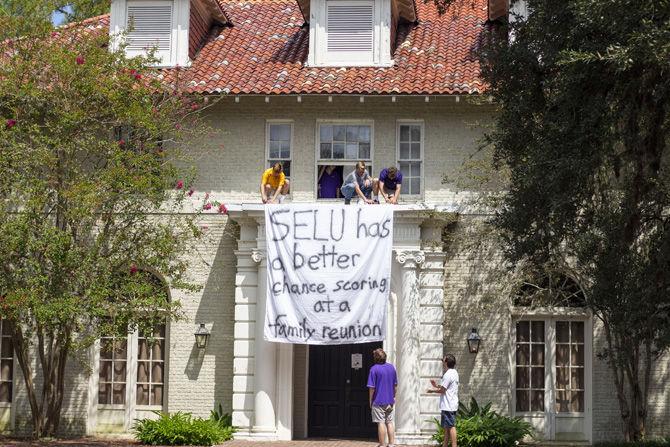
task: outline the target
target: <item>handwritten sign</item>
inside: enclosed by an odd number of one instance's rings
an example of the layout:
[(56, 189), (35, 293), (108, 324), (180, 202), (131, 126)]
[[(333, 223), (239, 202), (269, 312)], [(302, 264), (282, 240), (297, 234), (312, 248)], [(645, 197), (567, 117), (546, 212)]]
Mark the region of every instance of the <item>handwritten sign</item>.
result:
[(386, 310), (390, 286), (391, 258), (393, 235), (393, 207), (381, 205), (359, 206), (336, 204), (280, 204), (266, 206), (267, 277), (268, 281), (264, 338), (269, 341), (304, 344), (346, 344), (380, 341), (385, 338)]

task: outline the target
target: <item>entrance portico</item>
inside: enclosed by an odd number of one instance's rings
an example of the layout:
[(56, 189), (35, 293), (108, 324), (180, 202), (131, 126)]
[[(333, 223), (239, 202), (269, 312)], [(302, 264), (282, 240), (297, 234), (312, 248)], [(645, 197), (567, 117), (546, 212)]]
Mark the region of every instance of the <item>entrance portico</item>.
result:
[[(263, 338), (267, 268), (263, 204), (244, 204), (230, 207), (229, 215), (240, 227), (236, 259), (233, 400), (233, 424), (239, 428), (235, 438), (245, 439), (289, 440), (307, 437), (308, 377), (308, 352), (300, 345), (267, 342)], [(443, 220), (435, 219), (436, 212), (454, 212), (450, 208), (432, 209), (425, 206), (408, 205), (395, 207), (392, 276), (387, 319), (386, 338), (383, 343), (390, 362), (395, 364), (398, 371), (397, 418), (397, 443), (402, 444), (423, 444), (430, 436), (432, 428), (429, 420), (437, 415), (437, 397), (422, 394), (430, 378), (438, 377), (442, 372), (444, 255), (441, 240)]]

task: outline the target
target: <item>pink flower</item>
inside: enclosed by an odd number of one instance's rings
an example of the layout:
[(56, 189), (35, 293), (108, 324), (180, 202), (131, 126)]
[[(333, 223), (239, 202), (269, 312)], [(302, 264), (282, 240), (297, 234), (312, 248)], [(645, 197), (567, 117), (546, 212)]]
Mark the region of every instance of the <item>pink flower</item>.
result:
[(212, 208), (212, 204), (208, 202), (203, 206), (203, 209), (208, 210), (210, 210)]
[(83, 65), (85, 62), (85, 60), (83, 56), (77, 56), (76, 60), (76, 64), (79, 65)]
[(178, 180), (180, 181), (177, 181), (176, 185), (176, 189), (178, 189), (179, 190), (183, 188), (184, 184), (182, 180)]
[(60, 36), (58, 32), (54, 31), (51, 33), (51, 37), (54, 38), (58, 37)]
[(204, 197), (204, 200), (207, 201), (209, 199), (210, 195), (210, 194), (211, 193), (207, 192)]
[(118, 145), (121, 147), (123, 147), (125, 144), (125, 140), (122, 139), (118, 141)]
[(138, 269), (136, 265), (135, 264), (131, 264), (130, 269), (130, 273), (133, 274), (137, 273)]
[(224, 203), (220, 204), (218, 208), (218, 212), (222, 214), (227, 214), (228, 212), (227, 208)]
[(134, 75), (138, 73), (137, 72), (135, 69), (132, 69), (129, 71), (130, 75)]
[(134, 75), (134, 77), (137, 81), (138, 80), (142, 78), (142, 75), (138, 73)]
[(193, 195), (195, 191), (194, 190), (193, 188), (190, 188), (188, 192), (187, 193), (187, 194), (189, 197)]
[(192, 104), (191, 106), (191, 110), (196, 111), (194, 110), (198, 110), (199, 106), (196, 104)]
[(175, 127), (178, 131), (179, 130), (181, 129), (181, 124), (177, 123), (176, 122)]
[(17, 121), (13, 119), (7, 119), (6, 123), (6, 127), (7, 129), (11, 129), (13, 127), (17, 124)]

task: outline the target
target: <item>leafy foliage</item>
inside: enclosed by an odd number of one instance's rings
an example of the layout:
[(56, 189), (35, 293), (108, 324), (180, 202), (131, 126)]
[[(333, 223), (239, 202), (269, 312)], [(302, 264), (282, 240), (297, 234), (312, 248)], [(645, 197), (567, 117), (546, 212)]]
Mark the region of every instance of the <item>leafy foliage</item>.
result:
[[(198, 114), (206, 106), (205, 99), (185, 96), (178, 76), (168, 84), (152, 66), (155, 61), (151, 56), (127, 59), (122, 49), (110, 51), (106, 30), (84, 24), (53, 30), (38, 2), (7, 2), (26, 14), (0, 15), (2, 35), (20, 37), (0, 43), (0, 240), (0, 316), (11, 330), (14, 350), (26, 384), (36, 437), (57, 434), (63, 396), (65, 367), (69, 358), (101, 336), (122, 335), (133, 329), (146, 330), (180, 316), (179, 301), (168, 302), (166, 288), (193, 290), (198, 286), (189, 283), (187, 255), (202, 232), (194, 223), (201, 209), (195, 204), (195, 213), (181, 213), (190, 200), (188, 191), (194, 177), (181, 147), (184, 141), (198, 137), (204, 130)], [(45, 379), (36, 385), (34, 358)], [(157, 272), (166, 281), (159, 281), (145, 271)]]
[(189, 413), (178, 412), (171, 415), (166, 413), (156, 411), (158, 419), (144, 419), (136, 421), (132, 429), (138, 441), (150, 445), (210, 445), (219, 444), (232, 438), (235, 429), (231, 426), (222, 424), (222, 418), (217, 419), (213, 418), (207, 419), (195, 418)]
[(232, 426), (232, 415), (228, 413), (224, 413), (223, 410), (222, 404), (219, 403), (217, 409), (211, 410), (210, 415), (210, 419), (215, 421), (223, 428)]
[(473, 396), (468, 404), (464, 404), (463, 402), (459, 402), (459, 407), (457, 415), (460, 418), (468, 418), (478, 416), (486, 417), (490, 415), (496, 413), (491, 409), (492, 405), (492, 402), (490, 402), (481, 407)]
[[(473, 396), (468, 407), (459, 402), (459, 409), (456, 422), (458, 445), (465, 447), (505, 447), (512, 446), (526, 437), (532, 435), (532, 426), (519, 418), (512, 418), (501, 415), (491, 410), (492, 404), (489, 402), (481, 408)], [(433, 419), (437, 429), (431, 438), (437, 445), (442, 445), (444, 438), (444, 430), (438, 418)]]
[[(650, 0), (570, 0), (562, 3), (550, 0), (527, 0), (528, 17), (518, 17), (490, 39), (483, 50), (484, 73), (498, 108), (495, 129), (488, 134), (488, 142), (493, 150), (492, 165), (505, 171), (509, 178), (499, 210), (493, 222), (501, 237), (507, 261), (515, 270), (526, 266), (537, 272), (572, 272), (583, 290), (587, 305), (603, 324), (607, 347), (598, 354), (611, 365), (627, 440), (644, 437), (648, 398), (654, 366), (670, 345), (670, 219), (670, 159), (667, 148), (670, 137), (670, 2)], [(538, 296), (552, 296), (541, 286)]]

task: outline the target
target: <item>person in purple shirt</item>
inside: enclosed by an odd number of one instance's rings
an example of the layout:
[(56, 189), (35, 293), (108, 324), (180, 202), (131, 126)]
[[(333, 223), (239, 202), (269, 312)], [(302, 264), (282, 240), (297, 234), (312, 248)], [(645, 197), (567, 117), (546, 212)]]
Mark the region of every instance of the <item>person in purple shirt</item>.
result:
[(319, 173), (318, 183), (319, 187), (319, 198), (340, 198), (340, 188), (342, 185), (342, 170), (336, 166), (332, 165), (328, 165), (326, 166), (322, 166)]
[(386, 203), (397, 204), (401, 189), (402, 183), (402, 173), (394, 166), (384, 169), (380, 172), (379, 181), (379, 188)]
[(369, 402), (371, 409), (372, 421), (378, 423), (378, 436), (379, 446), (384, 446), (386, 436), (388, 435), (388, 447), (394, 446), (395, 436), (394, 418), (395, 412), (395, 400), (397, 385), (397, 375), (395, 367), (391, 364), (386, 362), (386, 354), (383, 349), (379, 348), (373, 351), (374, 364), (369, 373), (367, 386), (369, 390)]

